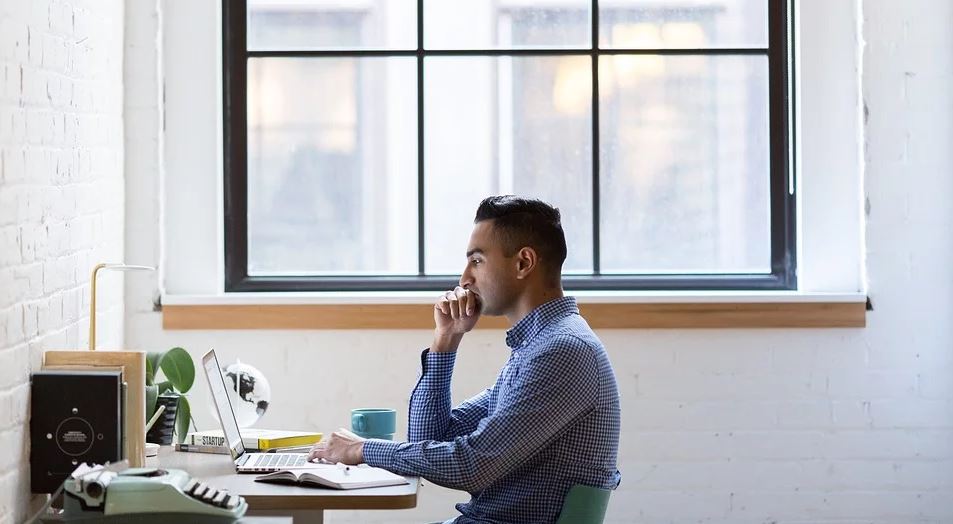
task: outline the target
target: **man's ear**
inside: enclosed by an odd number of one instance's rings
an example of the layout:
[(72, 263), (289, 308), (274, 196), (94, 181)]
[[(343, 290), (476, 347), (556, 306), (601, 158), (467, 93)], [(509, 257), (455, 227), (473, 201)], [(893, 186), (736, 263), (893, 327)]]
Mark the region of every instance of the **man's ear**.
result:
[(525, 279), (536, 269), (539, 263), (538, 255), (534, 249), (530, 247), (522, 247), (517, 253), (515, 258), (517, 266), (516, 279)]

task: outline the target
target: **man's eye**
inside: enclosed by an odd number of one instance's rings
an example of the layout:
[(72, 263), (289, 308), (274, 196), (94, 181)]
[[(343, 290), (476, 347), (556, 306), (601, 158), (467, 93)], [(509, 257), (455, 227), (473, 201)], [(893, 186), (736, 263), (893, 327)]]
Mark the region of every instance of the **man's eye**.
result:
[(474, 259), (475, 260), (471, 260), (471, 264), (474, 265), (478, 265), (481, 261)]

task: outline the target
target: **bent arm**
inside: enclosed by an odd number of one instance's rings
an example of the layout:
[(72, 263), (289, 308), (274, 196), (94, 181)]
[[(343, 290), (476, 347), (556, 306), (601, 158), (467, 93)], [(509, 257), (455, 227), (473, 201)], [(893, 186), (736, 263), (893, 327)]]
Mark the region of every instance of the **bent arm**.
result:
[(399, 443), (370, 439), (363, 446), (364, 459), (368, 464), (385, 468), (400, 474), (422, 476), (437, 484), (474, 493), (480, 491), (518, 467), (555, 439), (576, 421), (586, 416), (595, 408), (597, 391), (597, 364), (592, 350), (575, 337), (567, 336), (554, 340), (546, 350), (522, 366), (506, 398), (499, 399), (500, 405), (493, 415), (483, 419), (472, 433), (456, 437), (449, 441), (431, 439), (415, 442)]
[(421, 356), (422, 371), (421, 376), (411, 396), (409, 413), (408, 438), (411, 442), (430, 440), (444, 441), (473, 432), (480, 420), (486, 416), (490, 389), (488, 389), (450, 410), (451, 398), (450, 387), (456, 352), (444, 353), (425, 351)]

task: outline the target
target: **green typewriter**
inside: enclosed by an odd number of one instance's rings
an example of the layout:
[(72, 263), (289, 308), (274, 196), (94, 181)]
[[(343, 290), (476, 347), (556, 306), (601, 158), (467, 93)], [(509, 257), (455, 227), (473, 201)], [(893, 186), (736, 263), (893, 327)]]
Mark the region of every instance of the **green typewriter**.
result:
[(88, 466), (83, 464), (73, 472), (64, 484), (63, 511), (58, 518), (44, 522), (78, 522), (89, 521), (119, 523), (133, 522), (138, 523), (180, 521), (186, 517), (188, 522), (226, 523), (240, 519), (247, 511), (247, 503), (242, 497), (219, 490), (193, 479), (185, 471), (174, 469), (146, 468), (133, 468), (110, 466)]

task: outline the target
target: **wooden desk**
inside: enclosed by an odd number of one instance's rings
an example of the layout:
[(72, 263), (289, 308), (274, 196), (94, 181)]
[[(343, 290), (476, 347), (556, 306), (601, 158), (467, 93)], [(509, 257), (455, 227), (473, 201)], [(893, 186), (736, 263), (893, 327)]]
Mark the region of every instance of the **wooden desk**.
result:
[(256, 474), (236, 474), (233, 462), (229, 456), (215, 454), (176, 452), (169, 446), (161, 446), (158, 457), (147, 458), (147, 466), (157, 466), (184, 470), (194, 477), (218, 489), (226, 489), (230, 492), (244, 497), (249, 506), (249, 515), (265, 516), (270, 515), (290, 515), (298, 522), (315, 522), (320, 524), (323, 520), (323, 511), (330, 509), (407, 509), (416, 507), (419, 478), (408, 476), (408, 485), (348, 490), (337, 490), (255, 482)]

